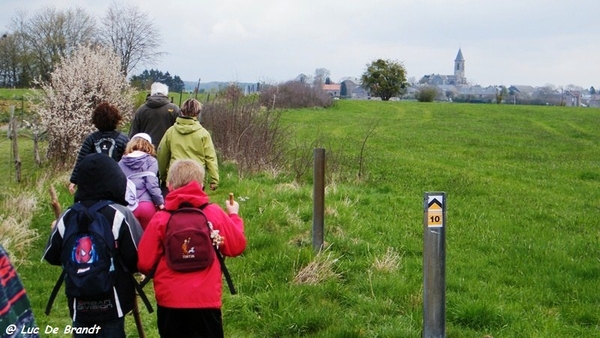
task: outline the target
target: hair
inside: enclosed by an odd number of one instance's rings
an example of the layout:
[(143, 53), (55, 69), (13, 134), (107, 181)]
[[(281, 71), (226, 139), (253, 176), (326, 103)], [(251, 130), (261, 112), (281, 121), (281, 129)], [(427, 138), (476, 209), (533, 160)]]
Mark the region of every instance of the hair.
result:
[(125, 155), (129, 154), (136, 150), (144, 152), (149, 154), (153, 156), (156, 156), (156, 152), (153, 144), (149, 142), (145, 139), (141, 137), (133, 137), (127, 144), (124, 154)]
[(165, 96), (168, 96), (169, 92), (168, 86), (165, 84), (158, 82), (154, 82), (151, 86), (151, 95), (154, 95), (161, 94)]
[(192, 98), (185, 100), (181, 107), (181, 113), (183, 116), (192, 117), (197, 117), (200, 113), (202, 109), (202, 104), (198, 101), (195, 99)]
[(202, 165), (195, 161), (190, 159), (181, 159), (175, 161), (170, 167), (168, 171), (167, 177), (167, 181), (171, 186), (172, 189), (176, 189), (184, 186), (188, 184), (193, 181), (195, 181), (202, 185), (204, 180), (205, 171)]
[(112, 131), (116, 129), (119, 124), (122, 121), (122, 117), (118, 109), (114, 106), (109, 104), (110, 103), (103, 102), (96, 107), (92, 113), (92, 122), (96, 128), (100, 131)]

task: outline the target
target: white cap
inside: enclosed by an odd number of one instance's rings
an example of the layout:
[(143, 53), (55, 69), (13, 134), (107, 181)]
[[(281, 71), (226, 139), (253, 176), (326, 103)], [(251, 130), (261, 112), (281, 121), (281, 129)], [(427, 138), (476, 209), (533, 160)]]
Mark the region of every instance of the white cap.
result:
[(137, 137), (142, 138), (146, 140), (150, 143), (152, 143), (152, 140), (150, 135), (146, 133), (136, 133), (138, 134), (133, 135), (131, 139), (133, 140), (133, 139)]
[(151, 95), (161, 94), (165, 96), (168, 96), (169, 93), (168, 86), (162, 83), (158, 82), (154, 82), (151, 86)]

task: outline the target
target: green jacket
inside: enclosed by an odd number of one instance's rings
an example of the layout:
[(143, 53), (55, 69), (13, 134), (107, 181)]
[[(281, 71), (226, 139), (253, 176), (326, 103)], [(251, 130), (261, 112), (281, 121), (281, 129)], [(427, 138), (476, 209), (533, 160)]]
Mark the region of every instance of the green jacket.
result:
[(157, 158), (159, 166), (159, 175), (161, 179), (166, 181), (169, 165), (179, 159), (191, 159), (196, 160), (203, 165), (206, 171), (205, 182), (198, 183), (219, 184), (218, 164), (216, 152), (210, 134), (199, 122), (197, 118), (187, 117), (177, 117), (175, 124), (166, 131), (159, 145), (157, 153)]

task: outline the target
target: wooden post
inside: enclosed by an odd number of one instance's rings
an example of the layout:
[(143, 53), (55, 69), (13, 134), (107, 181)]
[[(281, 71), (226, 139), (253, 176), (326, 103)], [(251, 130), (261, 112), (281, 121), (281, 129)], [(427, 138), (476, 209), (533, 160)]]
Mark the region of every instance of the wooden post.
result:
[(20, 183), (21, 179), (21, 161), (19, 156), (18, 145), (18, 137), (17, 128), (18, 128), (16, 119), (14, 115), (15, 107), (10, 105), (10, 111), (11, 121), (10, 123), (11, 127), (11, 131), (10, 135), (12, 143), (13, 155), (14, 162), (15, 166), (15, 170), (16, 178), (17, 183)]

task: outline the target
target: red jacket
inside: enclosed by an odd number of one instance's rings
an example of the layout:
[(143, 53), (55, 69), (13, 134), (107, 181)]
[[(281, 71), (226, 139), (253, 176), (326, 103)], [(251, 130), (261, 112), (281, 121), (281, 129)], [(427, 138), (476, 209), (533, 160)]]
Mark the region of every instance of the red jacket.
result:
[[(222, 282), (221, 267), (216, 256), (212, 265), (206, 269), (201, 271), (184, 273), (173, 271), (166, 264), (163, 247), (163, 240), (170, 215), (167, 211), (159, 211), (153, 217), (145, 230), (138, 247), (138, 268), (141, 273), (148, 274), (159, 261), (153, 280), (156, 299), (158, 305), (171, 308), (221, 308), (222, 302)], [(219, 248), (222, 255), (231, 257), (239, 255), (245, 250), (246, 244), (243, 220), (236, 214), (227, 215), (217, 204), (209, 204), (203, 210), (207, 218), (212, 224), (214, 229), (219, 230), (219, 234), (224, 237), (224, 242)], [(183, 201), (198, 207), (210, 201), (199, 184), (194, 181), (185, 186), (170, 192), (166, 197), (165, 210), (175, 210)]]

